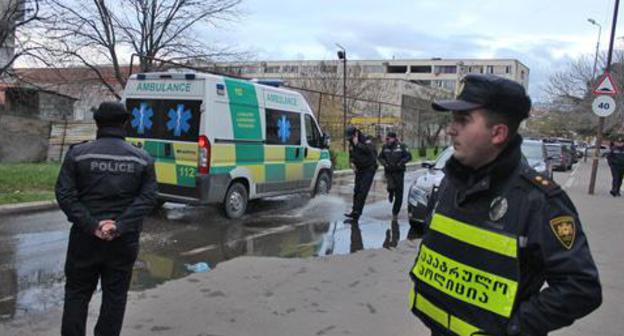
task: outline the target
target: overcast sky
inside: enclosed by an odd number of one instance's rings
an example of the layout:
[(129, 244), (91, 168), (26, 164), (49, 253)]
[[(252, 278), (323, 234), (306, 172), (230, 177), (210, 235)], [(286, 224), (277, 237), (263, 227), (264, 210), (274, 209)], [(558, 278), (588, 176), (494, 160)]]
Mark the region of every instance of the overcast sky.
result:
[[(599, 29), (586, 20), (591, 17), (602, 25), (601, 49), (607, 50), (614, 0), (529, 0), (519, 1), (497, 0), (388, 0), (384, 1), (362, 0), (245, 0), (241, 8), (246, 13), (239, 21), (223, 26), (210, 34), (218, 40), (254, 52), (257, 60), (305, 60), (336, 59), (337, 42), (347, 49), (348, 59), (432, 58), (516, 58), (530, 68), (530, 94), (539, 100), (543, 95), (541, 91), (550, 73), (564, 67), (569, 60), (585, 54), (593, 57)], [(615, 32), (617, 37), (624, 35), (624, 29), (620, 28)]]

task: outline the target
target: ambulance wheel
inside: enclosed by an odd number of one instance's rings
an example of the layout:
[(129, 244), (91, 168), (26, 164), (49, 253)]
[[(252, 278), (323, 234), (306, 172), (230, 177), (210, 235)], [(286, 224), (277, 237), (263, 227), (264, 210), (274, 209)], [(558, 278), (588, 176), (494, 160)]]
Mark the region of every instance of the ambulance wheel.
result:
[(315, 190), (314, 191), (314, 195), (319, 195), (328, 194), (331, 188), (331, 181), (330, 177), (328, 173), (324, 171), (323, 171), (321, 172), (320, 172), (316, 182)]
[(246, 210), (248, 203), (248, 196), (247, 191), (245, 187), (242, 183), (238, 182), (234, 182), (228, 189), (225, 197), (223, 206), (224, 212), (226, 217), (232, 219), (239, 218), (243, 216)]

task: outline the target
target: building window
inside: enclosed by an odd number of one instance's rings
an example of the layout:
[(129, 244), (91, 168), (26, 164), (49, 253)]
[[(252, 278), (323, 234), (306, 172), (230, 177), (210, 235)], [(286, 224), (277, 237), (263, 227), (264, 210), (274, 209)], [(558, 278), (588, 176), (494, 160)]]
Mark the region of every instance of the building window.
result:
[(411, 66), (410, 68), (410, 72), (413, 73), (431, 73), (432, 71), (432, 66)]
[(282, 67), (282, 72), (285, 73), (296, 73), (299, 71), (299, 67), (295, 65), (286, 65)]
[(450, 74), (457, 73), (457, 66), (453, 65), (449, 65), (451, 66), (436, 66), (435, 69), (435, 73), (438, 74)]
[(487, 65), (486, 68), (486, 73), (489, 74), (493, 74), (494, 72), (494, 66), (490, 65)]
[(337, 73), (337, 66), (335, 65), (328, 65), (322, 64), (320, 67), (320, 71), (324, 73)]
[(364, 65), (362, 68), (364, 73), (384, 73), (384, 68), (383, 66), (375, 65)]
[(520, 74), (521, 81), (522, 80), (526, 79), (525, 78), (525, 73), (523, 69)]
[(280, 66), (267, 66), (264, 72), (267, 73), (279, 73), (280, 71)]
[(402, 73), (404, 74), (408, 72), (408, 67), (405, 65), (388, 65), (387, 69), (387, 73)]
[(506, 66), (505, 68), (505, 72), (506, 74), (510, 74), (511, 72), (511, 66)]

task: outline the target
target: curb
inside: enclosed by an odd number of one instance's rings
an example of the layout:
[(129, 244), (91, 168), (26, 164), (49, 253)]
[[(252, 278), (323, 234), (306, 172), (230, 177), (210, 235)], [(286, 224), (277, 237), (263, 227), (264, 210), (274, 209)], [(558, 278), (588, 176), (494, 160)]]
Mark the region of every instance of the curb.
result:
[(57, 209), (58, 205), (56, 201), (39, 201), (35, 202), (31, 202), (0, 205), (0, 216), (17, 214)]

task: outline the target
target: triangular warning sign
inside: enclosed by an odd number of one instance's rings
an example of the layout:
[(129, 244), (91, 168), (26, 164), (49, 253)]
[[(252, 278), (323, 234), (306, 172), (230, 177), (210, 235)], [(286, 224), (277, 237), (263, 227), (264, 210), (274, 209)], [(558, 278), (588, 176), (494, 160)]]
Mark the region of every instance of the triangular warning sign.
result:
[(614, 80), (612, 78), (610, 74), (611, 73), (605, 72), (601, 78), (599, 79), (598, 84), (593, 91), (593, 94), (598, 95), (606, 94), (609, 95), (614, 95), (618, 93), (618, 90)]

